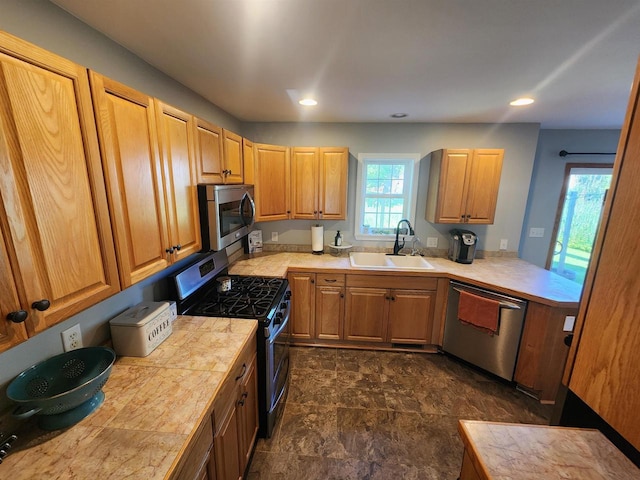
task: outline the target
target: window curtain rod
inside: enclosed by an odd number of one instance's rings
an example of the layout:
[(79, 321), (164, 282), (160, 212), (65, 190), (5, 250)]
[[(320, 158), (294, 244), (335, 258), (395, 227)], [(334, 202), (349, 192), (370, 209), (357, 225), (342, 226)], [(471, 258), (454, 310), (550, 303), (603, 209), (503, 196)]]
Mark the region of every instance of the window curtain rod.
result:
[(569, 155), (616, 155), (616, 152), (569, 152), (565, 150), (561, 150), (559, 153), (560, 158), (561, 157), (565, 157)]

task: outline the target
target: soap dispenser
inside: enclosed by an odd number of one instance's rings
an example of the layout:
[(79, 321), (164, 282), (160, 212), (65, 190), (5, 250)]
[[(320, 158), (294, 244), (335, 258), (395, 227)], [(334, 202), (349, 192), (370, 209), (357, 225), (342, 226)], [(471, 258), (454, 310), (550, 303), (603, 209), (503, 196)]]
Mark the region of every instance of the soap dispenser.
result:
[(340, 231), (338, 230), (335, 237), (334, 245), (337, 246), (341, 246), (342, 244), (342, 237)]

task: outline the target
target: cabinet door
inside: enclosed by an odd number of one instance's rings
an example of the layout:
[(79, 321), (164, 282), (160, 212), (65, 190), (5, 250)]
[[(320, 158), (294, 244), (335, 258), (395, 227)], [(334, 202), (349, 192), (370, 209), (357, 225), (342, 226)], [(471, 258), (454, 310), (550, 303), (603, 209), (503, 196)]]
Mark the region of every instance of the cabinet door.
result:
[(27, 338), (27, 333), (24, 321), (19, 323), (15, 323), (8, 318), (8, 315), (23, 310), (19, 300), (14, 277), (8, 257), (7, 250), (3, 235), (2, 229), (0, 227), (0, 331), (0, 352), (4, 351), (26, 340)]
[(93, 100), (97, 114), (97, 123), (115, 238), (121, 284), (125, 288), (168, 267), (172, 259), (167, 250), (170, 246), (168, 234), (168, 224), (165, 206), (165, 198), (158, 144), (154, 101), (146, 95), (94, 72), (90, 72)]
[(229, 184), (243, 184), (243, 144), (241, 136), (231, 131), (223, 130), (224, 173), (224, 183)]
[(239, 398), (237, 403), (238, 413), (239, 447), (239, 458), (241, 463), (240, 469), (243, 474), (250, 460), (258, 430), (258, 410), (257, 387), (256, 357), (255, 355), (242, 381), (239, 391)]
[(254, 185), (255, 183), (255, 177), (254, 170), (255, 166), (254, 157), (254, 146), (253, 142), (245, 138), (242, 139), (243, 145), (243, 181), (245, 184)]
[(314, 338), (315, 298), (315, 273), (291, 273), (289, 276), (289, 283), (292, 291), (291, 330), (291, 335), (293, 339), (310, 339)]
[(318, 181), (319, 149), (310, 147), (297, 147), (292, 149), (291, 156), (292, 194), (291, 204), (292, 218), (297, 219), (314, 219), (319, 218), (318, 209)]
[(156, 111), (166, 192), (169, 224), (169, 242), (172, 249), (173, 260), (177, 261), (199, 251), (201, 244), (198, 211), (193, 133), (194, 129), (194, 120), (191, 115), (156, 100)]
[(242, 472), (240, 471), (239, 444), (239, 436), (236, 403), (236, 397), (234, 396), (228, 403), (225, 414), (221, 423), (216, 432), (214, 439), (215, 464), (216, 476), (217, 480), (238, 480), (242, 478)]
[[(432, 221), (439, 223), (464, 223), (467, 189), (468, 182), (466, 181), (467, 169), (471, 161), (472, 151), (467, 149), (460, 150), (443, 150), (432, 153), (432, 164), (435, 168), (430, 177), (429, 193), (428, 201), (435, 201), (435, 217)], [(435, 190), (436, 197), (431, 199), (431, 197)]]
[[(5, 228), (6, 242), (16, 263), (15, 272), (19, 276), (18, 291), (24, 294), (25, 308), (29, 314), (25, 324), (29, 334), (39, 332), (120, 291), (116, 260), (86, 69), (4, 33), (0, 32), (0, 163), (0, 190), (2, 194), (0, 209), (6, 217), (0, 220)], [(33, 302), (47, 300), (51, 306), (41, 311), (31, 307)], [(20, 60), (1, 52), (12, 52), (20, 55)]]
[(416, 290), (402, 290), (394, 289), (390, 293), (391, 300), (389, 308), (389, 322), (388, 341), (394, 343), (429, 344), (431, 335), (436, 292)]
[(290, 156), (288, 147), (260, 144), (255, 144), (254, 149), (255, 198), (256, 208), (256, 221), (272, 221), (289, 219), (290, 215)]
[(223, 149), (222, 128), (204, 120), (200, 119), (196, 119), (196, 134), (195, 132), (197, 179), (198, 183), (203, 183), (220, 184), (224, 183), (223, 176)]
[(324, 339), (338, 340), (343, 338), (344, 310), (344, 294), (345, 290), (344, 287), (318, 286), (316, 289), (316, 313), (315, 338)]
[(347, 148), (320, 148), (319, 174), (318, 179), (319, 183), (318, 192), (319, 198), (318, 202), (319, 218), (329, 220), (346, 220), (347, 204), (348, 166), (348, 160), (349, 154)]
[(388, 289), (348, 287), (347, 289), (345, 323), (345, 339), (375, 342), (382, 342), (386, 341), (389, 306), (389, 293)]
[(473, 224), (493, 224), (494, 220), (503, 159), (503, 150), (499, 149), (479, 149), (473, 151), (473, 156), (468, 173), (468, 186), (466, 203), (465, 208), (466, 222)]

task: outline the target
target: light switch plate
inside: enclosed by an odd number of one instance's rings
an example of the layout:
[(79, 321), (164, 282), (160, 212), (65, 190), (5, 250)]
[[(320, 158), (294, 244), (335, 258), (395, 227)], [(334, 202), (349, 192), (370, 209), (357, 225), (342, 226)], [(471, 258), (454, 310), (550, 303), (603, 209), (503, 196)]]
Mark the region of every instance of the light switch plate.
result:
[(532, 227), (529, 232), (529, 237), (540, 238), (544, 237), (544, 235), (545, 229), (540, 227), (536, 228)]
[(278, 232), (272, 232), (271, 235), (271, 240), (274, 242), (278, 242)]
[(575, 316), (565, 316), (565, 319), (563, 327), (563, 331), (566, 332), (572, 332), (574, 328), (575, 320)]
[(427, 239), (426, 246), (429, 248), (437, 248), (438, 244), (438, 238), (436, 237), (427, 237)]

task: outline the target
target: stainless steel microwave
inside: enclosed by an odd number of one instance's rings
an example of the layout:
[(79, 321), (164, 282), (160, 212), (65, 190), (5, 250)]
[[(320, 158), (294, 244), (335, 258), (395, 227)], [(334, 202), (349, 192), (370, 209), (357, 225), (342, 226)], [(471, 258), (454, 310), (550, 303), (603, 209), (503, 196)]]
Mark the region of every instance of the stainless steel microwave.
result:
[(218, 251), (241, 239), (250, 232), (254, 223), (255, 209), (253, 198), (254, 189), (253, 185), (224, 185), (198, 184), (198, 193), (203, 250), (207, 251), (211, 250)]

